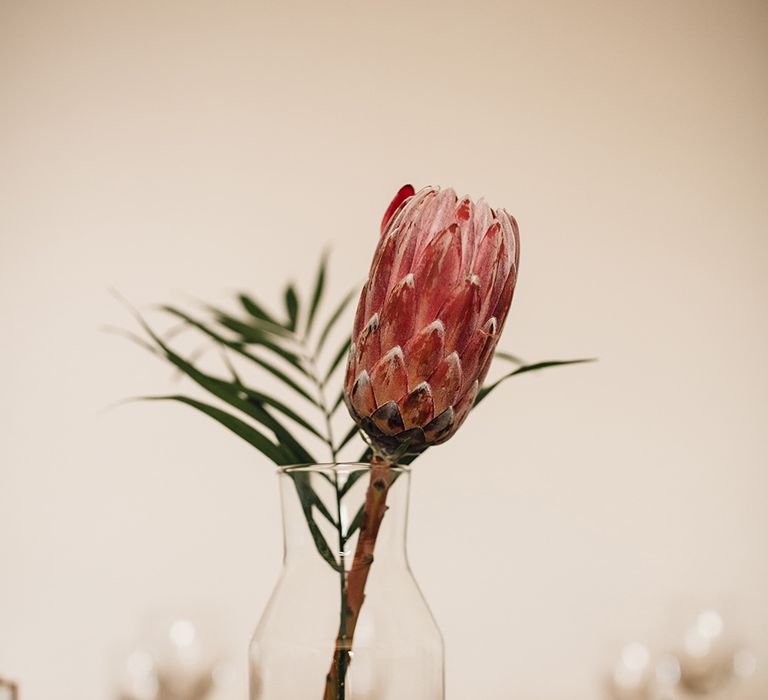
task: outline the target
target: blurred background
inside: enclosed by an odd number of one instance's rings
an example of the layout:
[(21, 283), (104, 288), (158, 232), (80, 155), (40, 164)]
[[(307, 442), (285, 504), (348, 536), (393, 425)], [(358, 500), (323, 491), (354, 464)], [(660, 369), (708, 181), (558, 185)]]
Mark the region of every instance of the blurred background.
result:
[(490, 396), (448, 447), (433, 449), (415, 465), (409, 550), (413, 568), (446, 638), (448, 700), (644, 698), (647, 673), (675, 680), (681, 650), (706, 664), (713, 646), (742, 680), (715, 687), (713, 696), (755, 700), (768, 698), (768, 331), (765, 308), (768, 285), (768, 5), (761, 0), (430, 2), (57, 2), (3, 0), (0, 17), (0, 677), (18, 682), (23, 700), (106, 700), (119, 697), (119, 678), (157, 663), (148, 648), (202, 639), (219, 663), (216, 700), (246, 697), (246, 645), (279, 572), (281, 557), (277, 480), (266, 458), (182, 405), (140, 404), (104, 410), (121, 398), (177, 388), (169, 368), (100, 326), (133, 327), (132, 318), (108, 291), (113, 287), (152, 316), (153, 302), (229, 301), (236, 289), (250, 289), (277, 308), (288, 276), (307, 289), (322, 248), (332, 246), (329, 291), (337, 297), (365, 278), (383, 210), (401, 183), (445, 185), (509, 209), (521, 226), (522, 254), (518, 290), (500, 347), (530, 360), (598, 356), (598, 363), (521, 376)]

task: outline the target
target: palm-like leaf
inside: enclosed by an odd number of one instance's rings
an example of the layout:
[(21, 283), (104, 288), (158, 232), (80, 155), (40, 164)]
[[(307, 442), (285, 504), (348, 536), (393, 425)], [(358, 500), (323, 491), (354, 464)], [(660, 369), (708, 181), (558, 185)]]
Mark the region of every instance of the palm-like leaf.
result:
[(505, 375), (491, 384), (483, 387), (479, 392), (474, 405), (475, 407), (497, 387), (509, 378), (533, 371), (537, 371), (551, 367), (594, 362), (596, 358), (584, 358), (586, 359), (544, 361), (528, 365), (524, 365)]
[(324, 292), (327, 263), (327, 253), (323, 253), (318, 270), (313, 293), (306, 321), (304, 332), (305, 337), (308, 337), (311, 331), (314, 320)]
[[(211, 374), (177, 352), (136, 313), (137, 318), (150, 342), (134, 336), (139, 344), (166, 360), (203, 390), (227, 406), (229, 410), (189, 397), (177, 394), (144, 398), (148, 400), (171, 400), (191, 406), (234, 433), (279, 466), (316, 462), (314, 455), (279, 417), (285, 418), (327, 443), (334, 461), (339, 450), (354, 438), (357, 429), (348, 431), (337, 448), (329, 434), (331, 411), (324, 398), (324, 383), (339, 366), (349, 344), (348, 338), (321, 377), (316, 370), (320, 352), (353, 296), (349, 293), (324, 322), (314, 352), (307, 351), (309, 335), (320, 312), (327, 271), (327, 257), (322, 257), (302, 331), (298, 331), (302, 305), (297, 289), (290, 284), (284, 295), (286, 321), (281, 321), (250, 295), (240, 293), (239, 300), (245, 315), (231, 313), (216, 307), (207, 307), (210, 317), (202, 319), (173, 306), (162, 306), (162, 310), (183, 322), (184, 326), (195, 330), (219, 347), (231, 377), (225, 378)], [(244, 383), (227, 356), (229, 351), (262, 370), (320, 411), (326, 423), (326, 430), (321, 429), (284, 403), (266, 392), (254, 389)], [(310, 483), (309, 473), (288, 472), (296, 487), (310, 532), (320, 555), (337, 571), (340, 565), (314, 519), (318, 512), (335, 528), (340, 529), (339, 518), (334, 518)], [(272, 355), (275, 361), (264, 359), (262, 351)]]

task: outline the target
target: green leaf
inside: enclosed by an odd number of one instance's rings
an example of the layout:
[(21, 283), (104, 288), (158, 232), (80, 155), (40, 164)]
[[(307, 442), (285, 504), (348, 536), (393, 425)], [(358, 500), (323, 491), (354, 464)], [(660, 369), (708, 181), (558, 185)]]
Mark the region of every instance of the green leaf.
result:
[(596, 358), (581, 359), (564, 361), (545, 361), (521, 367), (505, 375), (493, 383), (481, 389), (478, 394), (473, 408), (477, 406), (486, 396), (503, 382), (511, 377), (532, 371), (536, 371), (550, 367), (591, 362), (596, 361)]
[[(256, 429), (224, 411), (215, 407), (183, 396), (159, 397), (184, 402), (202, 411), (238, 434), (279, 465), (294, 463), (314, 463), (316, 459), (258, 402), (253, 401), (253, 395), (249, 396), (239, 380), (233, 384), (203, 373), (178, 355), (160, 339), (140, 317), (142, 324), (170, 361), (202, 387), (221, 399), (251, 416), (273, 432), (279, 444), (274, 445)], [(337, 526), (329, 511), (309, 483), (307, 474), (307, 483), (303, 485), (301, 492), (303, 501), (318, 509), (331, 524)], [(309, 526), (321, 554), (330, 554), (321, 550), (317, 537), (323, 537), (313, 519)], [(311, 519), (311, 507), (304, 513)], [(328, 545), (322, 540), (326, 550)]]
[(241, 385), (228, 382), (204, 373), (178, 355), (156, 335), (148, 324), (143, 323), (146, 330), (165, 354), (168, 360), (200, 386), (231, 406), (242, 411), (272, 431), (279, 443), (284, 453), (290, 456), (289, 463), (314, 463), (314, 457), (283, 427), (281, 423), (266, 410), (258, 399), (254, 399), (253, 393), (248, 394)]
[(235, 408), (239, 409), (271, 430), (282, 447), (291, 456), (293, 463), (314, 463), (315, 459), (263, 406), (256, 392), (248, 392), (244, 387), (225, 381), (202, 372), (174, 352), (155, 336), (153, 338), (165, 353), (167, 358), (171, 362), (200, 386)]
[(354, 297), (356, 290), (351, 290), (344, 298), (326, 323), (318, 340), (316, 348), (316, 354), (319, 354), (324, 346), (328, 336), (350, 302)]
[(351, 338), (348, 338), (337, 353), (331, 363), (323, 381), (323, 385), (327, 384), (334, 372), (348, 353), (351, 346)]
[(217, 321), (222, 325), (238, 334), (244, 344), (258, 345), (267, 349), (284, 359), (303, 374), (307, 374), (306, 370), (298, 356), (294, 353), (286, 349), (269, 338), (267, 333), (251, 325), (245, 323), (217, 309), (212, 309), (216, 313)]
[(312, 487), (309, 472), (295, 471), (289, 471), (288, 473), (295, 482), (301, 486), (300, 497), (305, 500), (311, 506), (318, 510), (334, 528), (338, 528), (338, 524), (326, 506)]
[[(145, 400), (171, 400), (185, 403), (210, 416), (245, 440), (278, 465), (286, 465), (285, 454), (256, 429), (224, 411), (205, 403), (184, 396), (175, 395), (169, 396), (144, 397)], [(313, 516), (312, 507), (316, 508), (335, 526), (335, 522), (330, 513), (309, 484), (308, 475), (304, 474), (306, 480), (294, 478), (298, 475), (292, 474), (300, 497), (303, 511), (318, 552), (335, 571), (339, 571), (339, 566), (336, 561), (333, 554)]]
[(331, 567), (334, 571), (338, 572), (340, 567), (336, 560), (321, 531), (317, 525), (311, 511), (304, 511), (306, 520), (317, 550), (321, 556)]
[(368, 473), (367, 471), (363, 470), (358, 470), (351, 473), (346, 481), (339, 491), (339, 498), (343, 498), (351, 489), (359, 479)]
[[(337, 562), (332, 551), (322, 533), (314, 518), (313, 509), (320, 500), (309, 483), (309, 474), (304, 472), (293, 472), (289, 471), (288, 474), (294, 482), (304, 515), (315, 545), (318, 552), (334, 571), (340, 571), (340, 566)], [(335, 525), (335, 523), (328, 512), (329, 521)]]
[(337, 452), (344, 448), (359, 432), (359, 427), (354, 423), (345, 436), (341, 441), (335, 448)]
[(519, 357), (507, 352), (501, 351), (496, 351), (494, 356), (499, 358), (518, 365), (523, 365), (524, 361)]
[(315, 458), (293, 437), (291, 433), (284, 428), (280, 422), (261, 406), (257, 403), (253, 402), (249, 402), (253, 409), (256, 419), (271, 430), (279, 442), (291, 455), (295, 464), (311, 464), (316, 463)]
[(350, 524), (348, 529), (343, 538), (343, 543), (346, 544), (348, 540), (352, 537), (359, 528), (362, 521), (364, 510), (364, 503), (359, 508)]
[[(236, 388), (246, 394), (249, 401), (268, 405), (292, 420), (299, 425), (319, 438), (324, 439), (324, 436), (306, 420), (290, 408), (278, 400), (260, 392), (254, 390), (245, 385), (241, 379), (227, 354), (223, 348), (221, 348), (221, 356), (223, 361), (229, 370), (233, 378), (233, 383)], [(160, 353), (160, 351), (151, 346), (147, 346), (154, 352)]]
[(245, 386), (224, 347), (218, 347), (219, 353), (222, 360), (232, 376), (233, 382), (239, 389), (245, 390)]
[(276, 326), (280, 326), (279, 322), (275, 319), (273, 315), (268, 312), (250, 296), (244, 293), (240, 293), (239, 299), (246, 312), (256, 319), (268, 322)]
[(100, 330), (106, 333), (122, 337), (155, 355), (162, 356), (162, 352), (142, 338), (132, 332), (122, 328), (109, 325), (100, 326)]
[(310, 307), (305, 326), (305, 337), (309, 335), (318, 308), (323, 295), (325, 284), (326, 272), (328, 255), (325, 251), (321, 257)]
[(329, 416), (333, 416), (338, 409), (342, 405), (344, 398), (344, 390), (342, 389), (337, 397), (337, 398), (333, 404), (331, 410), (330, 408)]
[(281, 339), (293, 342), (296, 342), (295, 334), (284, 327), (262, 319), (250, 318), (241, 319), (215, 306), (210, 305), (206, 308), (215, 315), (221, 324), (236, 332), (248, 337), (253, 337), (255, 341), (261, 338), (276, 336)]
[(242, 343), (230, 340), (222, 336), (187, 314), (171, 306), (162, 306), (163, 310), (182, 319), (214, 340), (221, 345), (227, 347), (258, 365), (270, 373), (314, 405), (318, 407), (318, 402), (302, 387), (295, 381), (275, 366), (250, 352), (244, 348)]
[(247, 394), (250, 401), (266, 404), (270, 406), (295, 422), (313, 434), (322, 439), (323, 437), (318, 430), (314, 428), (311, 424), (287, 406), (278, 400), (249, 388), (241, 385), (242, 390)]
[(173, 351), (153, 330), (141, 315), (137, 313), (138, 320), (149, 336), (164, 353), (168, 360), (200, 386), (231, 406), (242, 411), (272, 431), (279, 443), (283, 453), (290, 457), (289, 462), (314, 462), (312, 455), (264, 408), (260, 402), (245, 392), (239, 381), (235, 384), (207, 374), (199, 370), (192, 364)]
[(253, 298), (241, 292), (238, 298), (245, 309), (251, 317), (250, 321), (253, 326), (263, 331), (293, 339), (296, 336), (253, 300)]
[(250, 444), (276, 464), (281, 465), (287, 465), (291, 461), (287, 454), (277, 445), (272, 442), (255, 428), (236, 417), (216, 407), (194, 399), (180, 395), (166, 395), (164, 396), (154, 396), (142, 397), (142, 400), (155, 401), (175, 401), (186, 404), (209, 416)]
[(285, 291), (284, 300), (288, 318), (286, 326), (290, 331), (295, 331), (298, 318), (299, 308), (299, 302), (294, 286), (289, 284)]

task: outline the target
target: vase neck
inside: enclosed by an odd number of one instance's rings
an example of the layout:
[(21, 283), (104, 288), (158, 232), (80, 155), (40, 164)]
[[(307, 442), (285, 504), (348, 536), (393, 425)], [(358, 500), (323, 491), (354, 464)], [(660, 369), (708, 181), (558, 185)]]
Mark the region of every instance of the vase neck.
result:
[(373, 470), (367, 465), (334, 465), (291, 469), (280, 471), (280, 484), (284, 534), (284, 564), (287, 570), (299, 567), (334, 566), (350, 569), (360, 529), (368, 526), (363, 515), (363, 507), (369, 489), (381, 489), (383, 481), (387, 507), (379, 530), (375, 554), (377, 566), (407, 567), (406, 539), (410, 478), (408, 469), (391, 467), (384, 472), (385, 480), (377, 479), (382, 474), (381, 469)]

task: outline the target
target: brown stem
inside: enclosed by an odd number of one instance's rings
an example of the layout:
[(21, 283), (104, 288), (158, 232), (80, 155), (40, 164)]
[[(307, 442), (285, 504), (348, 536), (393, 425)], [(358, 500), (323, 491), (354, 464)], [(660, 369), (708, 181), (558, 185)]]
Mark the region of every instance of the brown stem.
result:
[(347, 575), (347, 609), (343, 615), (331, 666), (326, 678), (323, 700), (344, 700), (344, 689), (348, 667), (351, 660), (352, 643), (358, 619), (365, 597), (365, 588), (371, 565), (374, 559), (374, 550), (381, 523), (387, 510), (386, 498), (394, 476), (388, 462), (374, 456), (371, 461), (370, 480), (367, 491), (353, 563)]

